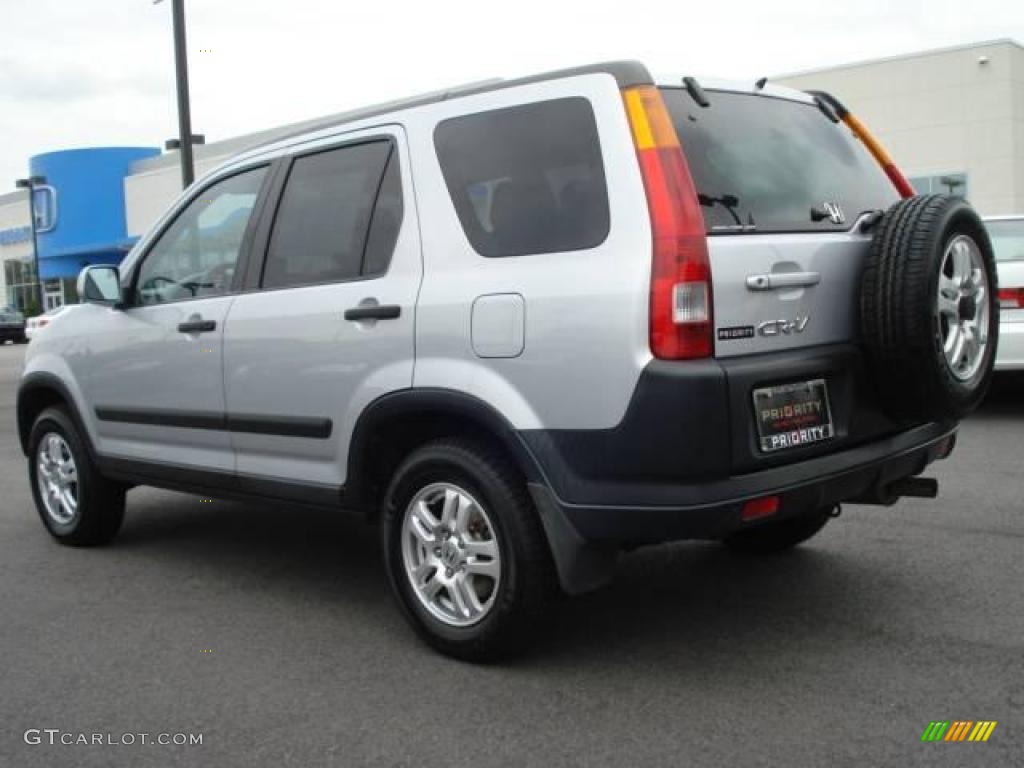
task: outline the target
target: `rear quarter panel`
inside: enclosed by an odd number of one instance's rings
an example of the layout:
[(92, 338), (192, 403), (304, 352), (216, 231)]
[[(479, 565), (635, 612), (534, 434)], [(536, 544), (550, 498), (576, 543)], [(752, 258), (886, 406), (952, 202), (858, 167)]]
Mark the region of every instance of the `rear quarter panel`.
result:
[[(650, 225), (642, 182), (618, 86), (610, 75), (587, 75), (493, 91), (431, 106), (407, 119), (423, 244), (424, 278), (417, 309), (415, 386), (448, 388), (473, 395), (495, 407), (518, 429), (557, 428), (609, 428), (621, 421), (641, 371), (651, 357), (648, 344), (648, 303), (651, 243)], [(598, 128), (609, 194), (610, 230), (605, 242), (590, 250), (486, 259), (474, 250), (464, 233), (447, 189), (434, 146), (434, 129), (443, 119), (542, 100), (580, 96), (590, 100)], [(471, 339), (472, 306), (480, 295), (521, 294), (525, 304), (525, 337), (522, 353), (515, 357), (481, 358), (474, 352)]]

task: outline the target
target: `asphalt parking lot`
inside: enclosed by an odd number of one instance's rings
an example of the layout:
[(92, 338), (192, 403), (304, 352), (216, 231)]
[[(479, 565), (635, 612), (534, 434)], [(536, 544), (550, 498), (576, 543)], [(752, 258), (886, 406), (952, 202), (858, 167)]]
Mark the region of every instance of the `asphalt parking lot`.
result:
[[(623, 559), (616, 582), (604, 591), (560, 604), (550, 619), (547, 639), (528, 657), (504, 666), (479, 668), (440, 658), (416, 640), (389, 599), (374, 530), (347, 516), (219, 502), (150, 489), (133, 490), (122, 535), (107, 549), (76, 550), (53, 543), (36, 517), (15, 432), (15, 393), (24, 347), (0, 347), (0, 766), (317, 765), (374, 766), (951, 765), (1019, 766), (1024, 763), (1024, 392), (1020, 379), (1004, 379), (981, 412), (964, 424), (956, 453), (932, 473), (941, 481), (938, 502), (910, 500), (890, 509), (850, 507), (809, 545), (782, 557), (749, 560), (710, 544), (680, 544), (636, 552)], [(29, 745), (24, 731), (48, 728), (71, 733), (202, 733), (202, 745)], [(920, 737), (930, 720), (998, 720), (989, 742), (921, 744)]]

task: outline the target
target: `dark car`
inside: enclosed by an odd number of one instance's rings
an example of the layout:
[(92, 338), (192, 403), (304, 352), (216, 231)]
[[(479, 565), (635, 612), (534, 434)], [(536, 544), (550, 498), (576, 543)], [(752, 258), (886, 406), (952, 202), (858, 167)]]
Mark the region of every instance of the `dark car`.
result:
[(17, 309), (7, 306), (0, 308), (0, 343), (11, 341), (17, 343), (27, 343), (27, 338), (25, 332), (26, 325), (24, 316)]

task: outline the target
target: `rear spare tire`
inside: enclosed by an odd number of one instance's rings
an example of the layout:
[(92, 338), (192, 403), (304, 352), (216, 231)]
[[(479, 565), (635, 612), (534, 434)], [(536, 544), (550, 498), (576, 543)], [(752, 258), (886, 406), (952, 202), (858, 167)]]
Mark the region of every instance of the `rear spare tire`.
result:
[(899, 201), (886, 212), (876, 232), (864, 269), (860, 300), (861, 331), (868, 362), (886, 411), (898, 419), (927, 420), (964, 417), (979, 405), (990, 383), (998, 334), (997, 282), (993, 250), (986, 230), (976, 211), (963, 199), (942, 195), (923, 195)]

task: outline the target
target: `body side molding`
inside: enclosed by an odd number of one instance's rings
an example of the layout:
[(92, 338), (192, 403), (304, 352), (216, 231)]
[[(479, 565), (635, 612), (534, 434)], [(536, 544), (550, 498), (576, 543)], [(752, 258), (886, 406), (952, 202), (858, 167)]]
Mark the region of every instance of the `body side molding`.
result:
[(200, 429), (316, 439), (328, 439), (333, 431), (333, 421), (325, 418), (246, 414), (228, 414), (216, 412), (105, 407), (98, 405), (95, 409), (96, 417), (102, 421), (192, 429)]

